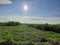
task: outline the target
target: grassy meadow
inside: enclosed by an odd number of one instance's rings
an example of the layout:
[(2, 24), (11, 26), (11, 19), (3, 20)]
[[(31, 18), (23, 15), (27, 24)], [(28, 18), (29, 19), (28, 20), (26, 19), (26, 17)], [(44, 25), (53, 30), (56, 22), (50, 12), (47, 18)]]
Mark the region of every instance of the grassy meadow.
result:
[[(43, 30), (31, 27), (26, 24), (27, 25), (23, 24), (19, 24), (18, 26), (7, 26), (3, 25), (5, 26), (0, 26), (0, 45), (40, 45), (44, 44), (42, 45), (52, 45), (49, 43), (50, 41), (53, 42), (51, 41), (60, 42), (60, 33), (57, 33), (52, 31), (48, 31), (44, 30), (46, 31)], [(7, 42), (9, 44), (4, 44)], [(11, 41), (13, 44), (10, 44)], [(57, 43), (57, 45), (58, 45), (58, 44)], [(41, 43), (42, 43), (42, 44), (41, 44)]]

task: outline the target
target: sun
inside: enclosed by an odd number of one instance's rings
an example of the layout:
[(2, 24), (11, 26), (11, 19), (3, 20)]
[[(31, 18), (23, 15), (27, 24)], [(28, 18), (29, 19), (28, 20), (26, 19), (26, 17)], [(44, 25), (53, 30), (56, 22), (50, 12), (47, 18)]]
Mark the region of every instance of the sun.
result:
[(23, 7), (26, 12), (28, 10), (28, 6), (27, 5), (23, 5), (25, 6)]

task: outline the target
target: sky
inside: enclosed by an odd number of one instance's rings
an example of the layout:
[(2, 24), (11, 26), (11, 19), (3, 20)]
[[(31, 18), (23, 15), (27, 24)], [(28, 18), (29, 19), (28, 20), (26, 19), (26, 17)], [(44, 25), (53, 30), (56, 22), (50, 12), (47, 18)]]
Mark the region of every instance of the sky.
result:
[[(0, 21), (9, 21), (9, 20), (13, 21), (17, 21), (25, 23), (54, 23), (52, 24), (56, 23), (60, 23), (60, 0), (0, 0)], [(27, 6), (27, 7), (26, 11), (24, 8), (26, 8), (23, 6)], [(22, 18), (22, 19), (21, 20), (21, 18)]]

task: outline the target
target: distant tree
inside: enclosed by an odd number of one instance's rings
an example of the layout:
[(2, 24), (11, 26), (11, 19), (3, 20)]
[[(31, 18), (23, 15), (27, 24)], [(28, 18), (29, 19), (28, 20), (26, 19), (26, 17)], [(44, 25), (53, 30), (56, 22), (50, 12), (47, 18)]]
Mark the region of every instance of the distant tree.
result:
[(34, 28), (46, 31), (51, 31), (55, 32), (60, 33), (60, 24), (50, 24), (47, 23), (43, 24), (30, 24), (29, 26)]
[(6, 23), (6, 26), (16, 26), (20, 24), (21, 23), (17, 22), (10, 21)]

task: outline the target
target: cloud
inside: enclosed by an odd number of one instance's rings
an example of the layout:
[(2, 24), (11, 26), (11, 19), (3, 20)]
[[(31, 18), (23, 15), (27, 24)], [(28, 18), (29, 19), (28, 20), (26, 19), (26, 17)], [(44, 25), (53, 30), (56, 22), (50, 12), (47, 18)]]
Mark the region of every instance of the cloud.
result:
[(12, 1), (10, 0), (0, 0), (0, 4), (12, 4)]
[(43, 23), (41, 24), (47, 23), (52, 24), (56, 24), (60, 23), (60, 17), (42, 17), (30, 16), (14, 16), (10, 15), (12, 16), (0, 16), (0, 22), (13, 21), (17, 21), (23, 23), (31, 23), (40, 24)]

